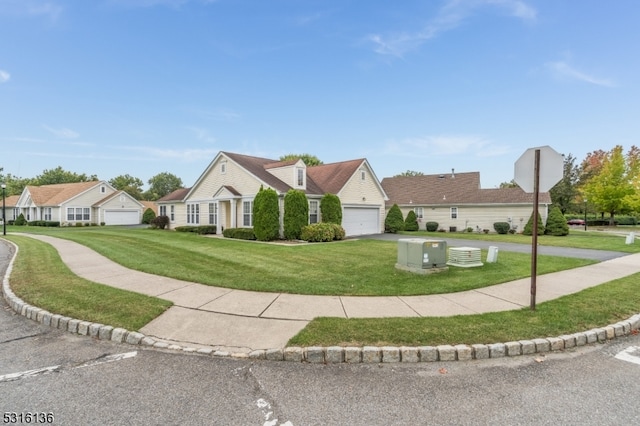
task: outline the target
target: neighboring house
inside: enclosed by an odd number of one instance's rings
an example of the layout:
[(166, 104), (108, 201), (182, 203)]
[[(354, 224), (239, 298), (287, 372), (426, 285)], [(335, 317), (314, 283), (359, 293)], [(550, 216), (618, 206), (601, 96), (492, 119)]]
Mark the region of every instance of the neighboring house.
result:
[[(533, 211), (534, 196), (518, 188), (506, 188), (484, 189), (480, 187), (480, 172), (457, 173), (453, 171), (449, 174), (414, 176), (401, 176), (383, 179), (381, 183), (388, 196), (387, 209), (395, 204), (399, 206), (405, 218), (409, 211), (413, 210), (417, 215), (420, 229), (424, 229), (427, 221), (437, 222), (440, 229), (451, 231), (461, 231), (470, 227), (475, 231), (487, 229), (494, 233), (493, 223), (498, 222), (507, 222), (518, 232), (522, 232)], [(551, 202), (550, 193), (539, 193), (539, 211), (544, 224), (548, 215), (548, 207)]]
[(118, 191), (105, 181), (93, 181), (87, 182), (71, 183), (25, 187), (16, 204), (16, 217), (22, 213), (27, 221), (57, 221), (64, 225), (80, 223), (85, 224), (128, 225), (141, 223), (143, 208), (142, 204), (124, 191)]
[(169, 216), (171, 226), (210, 224), (216, 225), (219, 234), (224, 228), (253, 227), (252, 211), (254, 199), (261, 187), (274, 189), (279, 196), (282, 221), (284, 206), (284, 195), (291, 189), (302, 190), (309, 200), (309, 223), (321, 222), (320, 201), (325, 193), (336, 194), (341, 200), (343, 211), (342, 225), (348, 236), (383, 233), (386, 195), (366, 158), (308, 167), (302, 160), (280, 161), (226, 152), (220, 152), (214, 159), (191, 188), (177, 190), (157, 201), (159, 214)]
[[(14, 195), (5, 197), (4, 204), (4, 216), (8, 224), (10, 220), (13, 221), (17, 218), (19, 214), (16, 214), (16, 204), (19, 198), (19, 195)], [(3, 214), (1, 211), (0, 214), (1, 215)], [(4, 217), (0, 216), (0, 219)]]

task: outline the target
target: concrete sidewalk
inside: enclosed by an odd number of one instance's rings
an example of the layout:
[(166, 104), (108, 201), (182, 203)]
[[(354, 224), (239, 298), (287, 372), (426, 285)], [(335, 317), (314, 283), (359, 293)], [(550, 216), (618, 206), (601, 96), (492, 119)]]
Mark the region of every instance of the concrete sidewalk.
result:
[[(91, 281), (168, 300), (175, 305), (139, 331), (144, 334), (170, 343), (208, 346), (215, 349), (246, 353), (259, 349), (281, 348), (313, 318), (321, 316), (349, 318), (413, 317), (465, 315), (519, 309), (530, 305), (530, 278), (523, 279), (476, 290), (440, 295), (383, 297), (317, 296), (253, 292), (214, 287), (154, 275), (127, 269), (84, 246), (70, 241), (41, 235), (27, 235), (33, 238), (49, 243), (58, 251), (62, 259), (75, 274)], [(616, 279), (640, 272), (640, 253), (621, 257), (584, 267), (545, 275), (537, 277), (537, 303), (544, 302)]]

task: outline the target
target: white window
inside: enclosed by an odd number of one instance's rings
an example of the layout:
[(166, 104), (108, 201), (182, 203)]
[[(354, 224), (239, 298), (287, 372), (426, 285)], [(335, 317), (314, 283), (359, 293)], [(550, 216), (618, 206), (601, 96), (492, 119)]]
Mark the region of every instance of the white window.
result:
[(217, 203), (209, 203), (209, 224), (213, 225), (217, 224), (218, 208), (218, 207)]
[(173, 222), (175, 217), (175, 209), (174, 205), (171, 205), (170, 208), (170, 221)]
[(76, 208), (75, 211), (75, 220), (78, 221), (82, 221), (83, 213), (83, 209), (81, 208)]
[(309, 201), (309, 222), (310, 224), (314, 223), (318, 223), (318, 201)]
[(100, 188), (100, 192), (103, 193), (107, 192), (106, 191), (106, 190), (105, 186), (101, 186)]
[(451, 207), (451, 219), (457, 219), (458, 215), (458, 208), (456, 207)]
[(252, 221), (252, 214), (253, 202), (251, 201), (244, 201), (243, 204), (243, 226), (248, 227), (249, 227), (253, 226)]
[(419, 219), (423, 219), (424, 215), (423, 214), (423, 207), (418, 207), (414, 208), (414, 213), (415, 213), (417, 218)]
[(52, 208), (48, 207), (43, 209), (43, 219), (46, 221), (51, 221), (52, 219)]
[(305, 170), (302, 168), (296, 168), (297, 178), (297, 186), (299, 187), (303, 187), (305, 182)]
[(191, 204), (187, 204), (187, 222), (188, 224), (192, 224), (194, 225), (199, 224), (199, 204), (195, 203)]
[(221, 162), (220, 167), (220, 172), (221, 174), (225, 174), (226, 172), (226, 161), (222, 161), (224, 162)]
[(365, 181), (366, 179), (366, 172), (365, 170), (361, 170), (360, 172), (361, 176), (361, 181)]
[(159, 205), (159, 215), (162, 216), (166, 216), (166, 207), (165, 205), (161, 205), (160, 207)]
[(67, 208), (67, 220), (69, 221), (73, 221), (75, 217), (74, 215), (75, 209), (73, 208)]

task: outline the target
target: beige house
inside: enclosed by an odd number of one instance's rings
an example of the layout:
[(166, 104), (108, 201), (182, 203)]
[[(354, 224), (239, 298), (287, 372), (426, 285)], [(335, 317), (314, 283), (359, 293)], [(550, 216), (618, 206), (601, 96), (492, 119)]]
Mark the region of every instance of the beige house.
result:
[(27, 221), (57, 221), (62, 225), (89, 224), (124, 225), (141, 224), (143, 205), (127, 193), (123, 191), (118, 191), (105, 181), (84, 182), (25, 187), (15, 206), (15, 216), (23, 215)]
[(343, 211), (343, 226), (348, 236), (379, 233), (384, 231), (385, 203), (386, 195), (367, 160), (360, 159), (308, 167), (301, 159), (283, 162), (275, 160), (225, 152), (220, 152), (214, 159), (192, 187), (178, 190), (157, 201), (159, 215), (169, 216), (171, 226), (197, 225), (206, 224), (216, 225), (218, 234), (225, 228), (253, 227), (252, 211), (254, 199), (261, 187), (274, 189), (279, 196), (282, 219), (284, 208), (284, 196), (291, 188), (305, 192), (309, 202), (309, 223), (321, 222), (320, 202), (323, 195), (329, 193), (337, 195), (341, 200)]
[[(383, 179), (381, 183), (389, 198), (387, 202), (387, 210), (395, 204), (399, 206), (405, 218), (411, 209), (416, 213), (420, 229), (424, 230), (427, 221), (438, 222), (438, 228), (447, 231), (462, 231), (468, 228), (478, 231), (485, 229), (494, 232), (493, 223), (498, 222), (508, 222), (516, 232), (522, 232), (533, 211), (533, 194), (526, 193), (520, 188), (504, 188), (484, 189), (480, 187), (480, 172), (457, 173), (453, 172), (447, 174), (414, 176), (402, 176)], [(544, 224), (546, 222), (551, 199), (549, 193), (539, 193), (539, 211)]]
[(17, 195), (13, 195), (5, 197), (4, 204), (4, 212), (0, 212), (0, 221), (4, 215), (4, 217), (8, 223), (15, 220), (19, 214), (16, 214), (16, 206), (19, 196)]

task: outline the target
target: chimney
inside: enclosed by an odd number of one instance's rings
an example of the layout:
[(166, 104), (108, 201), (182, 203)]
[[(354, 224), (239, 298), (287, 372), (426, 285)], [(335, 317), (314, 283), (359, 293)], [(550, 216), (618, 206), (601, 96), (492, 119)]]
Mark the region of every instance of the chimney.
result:
[(454, 173), (455, 169), (453, 167), (451, 170), (451, 178), (455, 178), (455, 174)]

